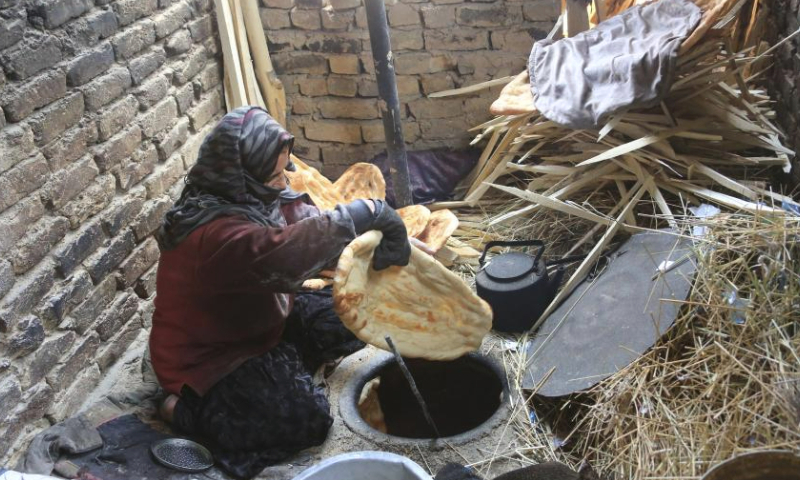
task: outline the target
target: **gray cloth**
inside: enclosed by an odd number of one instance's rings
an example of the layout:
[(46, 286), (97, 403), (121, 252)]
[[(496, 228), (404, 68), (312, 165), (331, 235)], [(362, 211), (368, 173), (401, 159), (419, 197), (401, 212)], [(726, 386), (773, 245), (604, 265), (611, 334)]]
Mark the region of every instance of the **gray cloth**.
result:
[(633, 107), (645, 107), (657, 104), (668, 92), (674, 76), (678, 49), (700, 20), (702, 11), (688, 0), (661, 0), (642, 6), (634, 7), (601, 23), (597, 27), (570, 38), (556, 41), (544, 40), (534, 44), (528, 63), (531, 87), (536, 108), (547, 118), (565, 126), (577, 129), (597, 128), (613, 113)]
[(28, 473), (42, 474), (46, 475), (51, 473), (57, 460), (62, 453), (78, 454), (88, 452), (103, 446), (103, 442), (97, 429), (81, 415), (56, 424), (38, 434), (32, 441), (25, 456), (21, 470)]

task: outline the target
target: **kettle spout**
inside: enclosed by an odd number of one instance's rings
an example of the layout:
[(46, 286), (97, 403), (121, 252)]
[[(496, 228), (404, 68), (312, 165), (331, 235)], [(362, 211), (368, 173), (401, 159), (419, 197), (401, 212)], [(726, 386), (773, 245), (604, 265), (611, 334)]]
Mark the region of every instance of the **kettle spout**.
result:
[(563, 266), (559, 266), (553, 276), (550, 280), (548, 286), (549, 293), (551, 299), (554, 298), (565, 274), (565, 270)]

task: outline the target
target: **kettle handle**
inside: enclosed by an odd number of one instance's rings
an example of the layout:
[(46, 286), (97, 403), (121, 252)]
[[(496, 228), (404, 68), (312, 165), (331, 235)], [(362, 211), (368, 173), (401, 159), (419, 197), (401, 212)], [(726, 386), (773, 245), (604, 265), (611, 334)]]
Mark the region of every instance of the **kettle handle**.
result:
[(479, 263), (482, 268), (486, 255), (491, 248), (505, 246), (509, 247), (516, 246), (539, 246), (540, 248), (535, 257), (534, 261), (534, 265), (537, 265), (545, 249), (545, 243), (541, 240), (523, 240), (519, 241), (491, 241), (486, 244), (483, 252), (479, 260)]

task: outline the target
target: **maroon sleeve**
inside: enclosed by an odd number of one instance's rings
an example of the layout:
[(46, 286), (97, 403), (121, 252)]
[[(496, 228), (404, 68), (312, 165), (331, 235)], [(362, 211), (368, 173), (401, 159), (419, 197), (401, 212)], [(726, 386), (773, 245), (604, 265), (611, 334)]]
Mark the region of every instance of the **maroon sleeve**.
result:
[(321, 212), (319, 208), (310, 203), (306, 203), (302, 198), (282, 206), (281, 210), (288, 225), (291, 225), (307, 218), (319, 216)]
[(314, 276), (326, 266), (334, 262), (348, 244), (356, 236), (351, 218), (344, 207), (338, 207), (334, 210), (322, 212), (317, 216), (305, 218), (287, 227), (264, 227), (253, 223), (241, 217), (227, 217), (212, 221), (205, 230), (200, 245), (200, 260), (197, 274), (206, 278), (205, 284), (215, 291), (252, 291), (293, 292), (300, 288), (303, 281)]

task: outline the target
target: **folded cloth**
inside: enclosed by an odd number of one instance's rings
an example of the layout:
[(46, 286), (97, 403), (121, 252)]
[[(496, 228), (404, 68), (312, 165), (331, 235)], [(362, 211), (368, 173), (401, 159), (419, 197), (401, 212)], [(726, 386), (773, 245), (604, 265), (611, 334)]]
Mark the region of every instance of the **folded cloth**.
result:
[(91, 451), (103, 446), (103, 441), (97, 429), (84, 416), (80, 415), (68, 419), (52, 426), (40, 433), (32, 440), (22, 464), (22, 470), (29, 473), (46, 475), (51, 473), (56, 462), (61, 454), (65, 453), (72, 454), (79, 454)]
[(60, 480), (56, 477), (19, 472), (3, 469), (5, 468), (0, 467), (0, 480)]
[(528, 63), (531, 90), (536, 108), (548, 119), (574, 129), (597, 129), (608, 116), (630, 107), (646, 107), (659, 103), (669, 90), (674, 76), (678, 50), (683, 39), (689, 35), (701, 19), (701, 9), (688, 0), (661, 0), (644, 5), (635, 6), (601, 23), (597, 27), (572, 37), (556, 41), (544, 40), (534, 44)]

